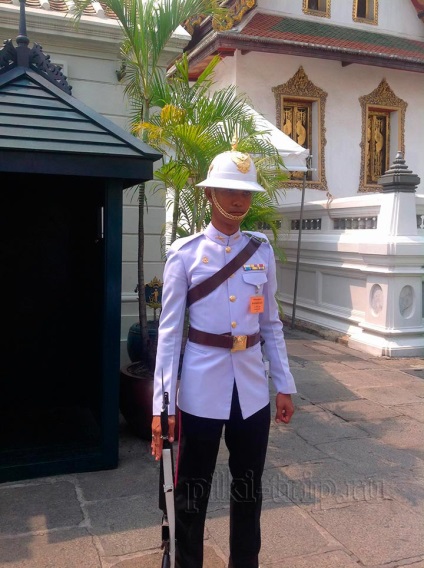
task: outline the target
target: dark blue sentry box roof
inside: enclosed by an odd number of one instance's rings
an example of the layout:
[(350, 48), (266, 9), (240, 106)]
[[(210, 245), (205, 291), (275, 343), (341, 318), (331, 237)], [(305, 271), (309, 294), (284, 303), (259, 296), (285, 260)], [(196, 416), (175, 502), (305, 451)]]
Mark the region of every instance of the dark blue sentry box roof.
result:
[(111, 121), (73, 97), (66, 79), (59, 68), (51, 63), (49, 56), (44, 55), (40, 46), (36, 44), (29, 49), (29, 40), (26, 35), (24, 9), (25, 3), (21, 1), (21, 22), (16, 48), (9, 39), (0, 50), (0, 172), (38, 173), (58, 175), (71, 175), (122, 179), (124, 188), (153, 178), (153, 163), (161, 158), (161, 154)]

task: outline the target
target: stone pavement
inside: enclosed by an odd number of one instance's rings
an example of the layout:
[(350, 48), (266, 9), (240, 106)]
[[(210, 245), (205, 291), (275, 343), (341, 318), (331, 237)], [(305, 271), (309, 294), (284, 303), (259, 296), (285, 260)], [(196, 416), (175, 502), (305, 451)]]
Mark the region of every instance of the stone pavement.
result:
[[(264, 481), (261, 568), (366, 568), (424, 567), (424, 360), (376, 358), (312, 334), (285, 328), (291, 364), (298, 390), (295, 400), (297, 410), (290, 426), (272, 424)], [(0, 484), (0, 567), (8, 568), (161, 568), (160, 513), (158, 507), (158, 465), (150, 455), (148, 442), (136, 439), (122, 422), (119, 466), (116, 470), (65, 475)], [(226, 465), (226, 452), (223, 446), (214, 480), (206, 526), (204, 568), (225, 568), (228, 555), (228, 491), (230, 482)]]

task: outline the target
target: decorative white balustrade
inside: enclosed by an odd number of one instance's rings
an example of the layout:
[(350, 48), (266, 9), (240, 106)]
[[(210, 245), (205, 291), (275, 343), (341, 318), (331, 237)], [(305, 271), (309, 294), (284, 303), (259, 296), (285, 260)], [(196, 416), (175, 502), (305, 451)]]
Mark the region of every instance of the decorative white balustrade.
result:
[[(366, 194), (353, 197), (304, 203), (295, 312), (296, 318), (347, 334), (350, 346), (376, 355), (397, 356), (424, 356), (423, 284), (424, 276), (424, 194), (414, 193), (420, 179), (408, 169), (400, 152), (393, 165), (380, 180), (384, 190), (380, 193)], [(296, 273), (300, 220), (300, 205), (281, 206), (282, 222), (281, 243), (286, 252), (287, 262), (278, 266), (278, 296), (288, 317), (292, 314)]]

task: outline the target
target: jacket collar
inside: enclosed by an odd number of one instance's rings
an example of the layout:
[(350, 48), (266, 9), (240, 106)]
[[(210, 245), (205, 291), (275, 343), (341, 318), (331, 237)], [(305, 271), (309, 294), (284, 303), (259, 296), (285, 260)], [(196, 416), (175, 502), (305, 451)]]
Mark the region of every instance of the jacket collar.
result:
[(219, 231), (210, 223), (205, 230), (204, 233), (209, 239), (223, 246), (232, 246), (240, 242), (242, 237), (242, 233), (239, 229), (235, 234), (229, 236)]

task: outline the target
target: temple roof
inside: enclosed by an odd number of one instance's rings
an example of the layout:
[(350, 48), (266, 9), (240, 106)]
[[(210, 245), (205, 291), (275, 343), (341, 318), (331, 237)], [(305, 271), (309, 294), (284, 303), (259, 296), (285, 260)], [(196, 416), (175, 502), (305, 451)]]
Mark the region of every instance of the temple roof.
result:
[[(26, 0), (26, 7), (31, 8), (40, 9), (40, 11), (66, 13), (70, 12), (71, 1), (66, 2), (65, 0)], [(84, 15), (89, 16), (94, 16), (108, 18), (116, 20), (116, 16), (112, 11), (108, 9), (104, 3), (96, 1), (91, 2), (84, 11)], [(0, 4), (19, 6), (19, 0), (0, 0)]]
[(189, 45), (191, 78), (195, 78), (203, 69), (214, 54), (232, 55), (236, 49), (246, 52), (254, 51), (311, 57), (341, 61), (345, 65), (354, 63), (420, 72), (424, 72), (424, 42), (394, 35), (309, 20), (267, 14), (256, 11), (247, 22), (223, 31), (210, 29), (202, 34), (198, 34)]
[[(413, 40), (397, 35), (321, 22), (314, 20), (267, 14), (260, 10), (253, 0), (230, 0), (226, 3), (230, 8), (230, 15), (225, 28), (213, 29), (210, 19), (197, 18), (195, 27), (188, 30), (195, 35), (188, 46), (191, 78), (196, 78), (215, 54), (231, 55), (238, 49), (245, 51), (256, 51), (330, 59), (341, 61), (343, 65), (355, 63), (419, 72), (424, 72), (424, 41)], [(72, 7), (72, 0), (26, 0), (26, 7), (48, 13), (69, 13)], [(92, 1), (83, 14), (88, 17), (101, 18), (107, 20), (116, 20), (115, 14), (108, 9), (104, 2)], [(424, 22), (424, 0), (411, 0), (419, 18)], [(0, 5), (19, 5), (19, 0), (0, 0)]]

